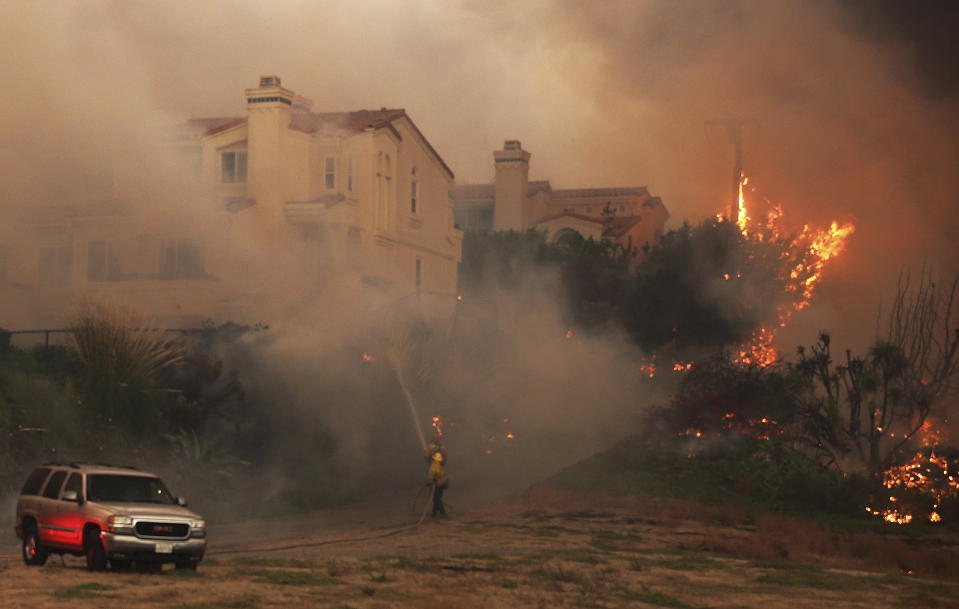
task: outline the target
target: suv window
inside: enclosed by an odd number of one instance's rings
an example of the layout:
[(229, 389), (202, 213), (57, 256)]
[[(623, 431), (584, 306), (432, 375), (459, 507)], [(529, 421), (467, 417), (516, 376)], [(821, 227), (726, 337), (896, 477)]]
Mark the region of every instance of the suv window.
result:
[(55, 472), (50, 478), (43, 493), (43, 497), (54, 499), (58, 498), (60, 489), (67, 474), (66, 471), (61, 470)]
[(76, 491), (78, 498), (82, 496), (82, 479), (80, 474), (76, 473), (72, 473), (68, 479), (65, 485), (61, 494), (69, 490)]
[(21, 495), (38, 495), (44, 481), (51, 470), (48, 468), (37, 468), (28, 477), (21, 491)]
[(170, 505), (176, 502), (163, 483), (159, 478), (143, 476), (115, 475), (96, 474), (87, 476), (87, 500), (97, 502), (124, 502), (157, 503)]

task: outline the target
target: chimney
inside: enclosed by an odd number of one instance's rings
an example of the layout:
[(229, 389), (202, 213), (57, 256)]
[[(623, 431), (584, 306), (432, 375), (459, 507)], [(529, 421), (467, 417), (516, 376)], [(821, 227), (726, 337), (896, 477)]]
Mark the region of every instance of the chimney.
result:
[(281, 86), (280, 78), (275, 75), (262, 75), (259, 80), (259, 87), (244, 90), (247, 102), (248, 136), (247, 142), (248, 164), (247, 193), (256, 200), (256, 210), (263, 224), (274, 228), (283, 226), (282, 204), (285, 200), (284, 185), (282, 179), (282, 161), (286, 156), (287, 136), (292, 116), (294, 101), (297, 97), (294, 92)]
[(530, 153), (523, 149), (520, 140), (506, 140), (502, 150), (494, 151), (495, 178), (494, 185), (495, 200), (494, 205), (494, 230), (525, 230), (524, 212), (527, 201), (529, 165)]
[(281, 104), (289, 107), (293, 105), (294, 96), (293, 92), (281, 86), (279, 77), (275, 75), (265, 75), (260, 77), (259, 86), (245, 90), (249, 110), (255, 107), (260, 107), (259, 104)]

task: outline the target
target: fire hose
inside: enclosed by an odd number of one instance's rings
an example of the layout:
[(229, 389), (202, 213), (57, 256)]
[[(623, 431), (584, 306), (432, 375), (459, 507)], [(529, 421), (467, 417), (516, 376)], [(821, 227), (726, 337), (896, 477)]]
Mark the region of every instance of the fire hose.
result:
[[(238, 549), (214, 550), (206, 553), (212, 555), (219, 555), (252, 552), (269, 552), (330, 545), (341, 543), (368, 541), (389, 537), (408, 531), (412, 531), (422, 525), (430, 508), (435, 490), (435, 485), (430, 484), (425, 487), (430, 489), (429, 497), (419, 518), (416, 523), (395, 528), (376, 535), (312, 542), (307, 542), (278, 546)], [(426, 449), (426, 440), (418, 424), (418, 414), (414, 400), (405, 382), (401, 367), (395, 357), (388, 357), (391, 363), (398, 382), (408, 405), (419, 440), (424, 450)], [(415, 514), (415, 507), (421, 493), (422, 489), (417, 492), (413, 506)]]
[[(342, 543), (369, 541), (394, 536), (401, 533), (414, 530), (422, 525), (429, 510), (435, 489), (433, 484), (427, 485), (430, 490), (429, 496), (422, 513), (416, 523), (409, 525), (405, 525), (374, 535), (363, 536), (313, 542), (304, 542), (279, 546), (239, 548), (235, 549), (214, 550), (207, 552), (207, 555), (219, 555), (258, 552), (269, 552), (332, 545)], [(414, 506), (419, 497), (420, 489), (414, 502)]]

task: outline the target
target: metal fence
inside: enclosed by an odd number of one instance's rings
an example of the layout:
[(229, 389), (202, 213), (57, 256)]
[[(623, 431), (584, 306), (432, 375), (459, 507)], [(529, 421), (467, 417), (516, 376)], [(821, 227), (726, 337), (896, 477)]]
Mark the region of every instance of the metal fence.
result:
[[(46, 347), (67, 345), (69, 341), (69, 336), (72, 331), (71, 328), (34, 329), (30, 330), (7, 330), (0, 328), (0, 348), (11, 346), (26, 348), (42, 345)], [(208, 330), (204, 328), (172, 328), (168, 329), (156, 328), (148, 328), (151, 330), (182, 334), (193, 334)]]

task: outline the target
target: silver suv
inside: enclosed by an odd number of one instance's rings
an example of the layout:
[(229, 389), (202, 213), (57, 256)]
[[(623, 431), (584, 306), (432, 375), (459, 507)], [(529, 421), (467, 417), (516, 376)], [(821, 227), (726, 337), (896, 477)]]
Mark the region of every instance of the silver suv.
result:
[(195, 569), (206, 551), (206, 524), (200, 516), (186, 508), (186, 500), (172, 496), (158, 476), (131, 467), (78, 463), (63, 464), (51, 463), (35, 469), (26, 480), (16, 505), (15, 528), (17, 537), (22, 540), (23, 560), (28, 565), (43, 565), (50, 553), (85, 555), (88, 569), (92, 571), (105, 570), (108, 561), (113, 569), (124, 570), (136, 564), (137, 570), (160, 570), (164, 562), (173, 562), (178, 569)]

